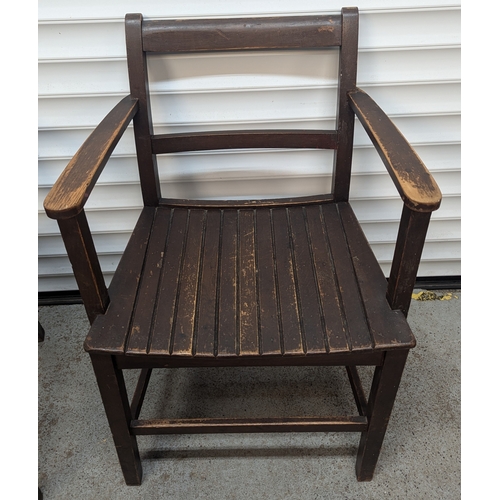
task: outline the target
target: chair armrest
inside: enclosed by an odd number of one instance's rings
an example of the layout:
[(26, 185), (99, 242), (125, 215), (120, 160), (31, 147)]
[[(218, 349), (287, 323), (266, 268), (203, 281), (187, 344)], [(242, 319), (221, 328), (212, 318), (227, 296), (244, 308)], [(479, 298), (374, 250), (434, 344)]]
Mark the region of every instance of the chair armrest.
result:
[(440, 190), (432, 176), (421, 160), (391, 120), (369, 95), (359, 88), (349, 93), (350, 105), (359, 119), (382, 159), (404, 203), (409, 209), (419, 212), (430, 212), (439, 208), (442, 196)]
[(399, 309), (407, 316), (411, 301), (411, 295), (415, 282), (427, 231), (432, 211), (439, 208), (442, 196), (440, 190), (432, 176), (416, 153), (390, 119), (365, 91), (358, 89), (349, 93), (350, 105), (372, 141), (396, 186), (404, 203), (387, 289), (387, 298), (392, 309)]
[(138, 108), (138, 100), (127, 96), (119, 102), (101, 122), (92, 133), (73, 157), (52, 188), (44, 201), (44, 207), (48, 217), (55, 219), (67, 219), (75, 216), (81, 212), (103, 168)]
[(84, 206), (103, 168), (138, 108), (138, 100), (127, 96), (119, 102), (101, 122), (91, 134), (71, 160), (54, 185), (45, 199), (44, 208), (49, 217), (57, 220), (62, 237), (84, 304), (90, 323), (94, 321), (98, 315), (104, 313), (109, 303), (109, 297), (88, 223), (85, 215)]

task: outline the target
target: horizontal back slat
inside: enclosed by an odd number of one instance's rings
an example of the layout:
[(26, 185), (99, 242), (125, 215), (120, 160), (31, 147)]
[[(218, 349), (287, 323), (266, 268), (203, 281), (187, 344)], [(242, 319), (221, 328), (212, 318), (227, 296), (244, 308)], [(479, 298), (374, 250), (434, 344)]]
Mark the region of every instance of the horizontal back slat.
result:
[(147, 52), (161, 52), (168, 53), (209, 51), (275, 49), (322, 48), (341, 45), (341, 18), (337, 15), (327, 15), (325, 16), (299, 16), (275, 18), (208, 19), (204, 20), (179, 20), (175, 21), (153, 20), (144, 20), (142, 25), (143, 41), (143, 50)]
[(323, 149), (335, 149), (337, 145), (337, 131), (311, 130), (243, 130), (239, 131), (205, 132), (156, 135), (152, 137), (153, 153), (158, 154), (185, 151), (196, 151), (226, 149), (269, 148), (300, 148)]

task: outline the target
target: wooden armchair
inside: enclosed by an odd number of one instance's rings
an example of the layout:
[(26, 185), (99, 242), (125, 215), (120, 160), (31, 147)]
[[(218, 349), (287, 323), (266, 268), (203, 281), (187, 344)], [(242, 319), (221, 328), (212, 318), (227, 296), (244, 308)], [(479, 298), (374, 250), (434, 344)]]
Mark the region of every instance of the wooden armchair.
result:
[[(84, 347), (90, 355), (126, 483), (141, 484), (142, 471), (136, 436), (150, 434), (241, 432), (353, 431), (362, 433), (355, 471), (360, 482), (372, 478), (408, 352), (416, 343), (406, 319), (430, 216), (440, 205), (441, 193), (432, 176), (393, 123), (367, 94), (356, 86), (358, 23), (358, 9), (346, 8), (338, 15), (268, 18), (166, 21), (144, 20), (139, 13), (125, 16), (130, 93), (108, 114), (74, 156), (44, 201), (46, 213), (58, 222), (91, 325)], [(317, 49), (339, 46), (339, 79), (337, 130), (271, 130), (211, 132), (154, 135), (149, 100), (146, 58), (148, 53), (284, 49)], [(345, 365), (359, 414), (350, 416), (247, 419), (139, 419), (141, 407), (152, 369), (168, 367)], [(331, 194), (296, 198), (227, 201), (174, 199), (161, 197), (156, 155), (163, 153), (234, 148), (278, 148), (336, 149)], [(133, 122), (144, 207), (108, 290), (105, 285), (84, 210), (85, 203), (111, 153), (131, 120)], [(355, 114), (368, 133), (403, 200), (402, 216), (390, 276), (387, 282), (350, 205), (349, 194)], [(140, 368), (141, 372), (135, 393), (129, 404), (122, 370)], [(365, 396), (357, 369), (360, 364), (376, 366), (369, 396)]]

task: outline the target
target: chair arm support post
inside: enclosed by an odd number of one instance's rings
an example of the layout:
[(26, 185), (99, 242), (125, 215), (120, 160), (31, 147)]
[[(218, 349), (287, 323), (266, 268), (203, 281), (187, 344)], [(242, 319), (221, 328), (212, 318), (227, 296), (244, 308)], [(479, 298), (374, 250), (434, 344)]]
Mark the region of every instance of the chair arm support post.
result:
[(98, 178), (110, 156), (136, 112), (138, 107), (137, 100), (127, 96), (116, 105), (100, 123), (72, 158), (57, 180), (44, 201), (44, 207), (47, 214), (50, 218), (59, 220), (74, 217), (82, 210)]
[(109, 297), (95, 248), (86, 216), (85, 211), (81, 210), (75, 217), (57, 220), (63, 240), (84, 304), (89, 321), (92, 324), (98, 315), (103, 314), (106, 310), (109, 303)]
[(388, 301), (392, 309), (400, 309), (407, 317), (411, 301), (411, 296), (415, 282), (427, 231), (431, 215), (431, 212), (419, 212), (411, 210), (405, 204), (402, 214), (388, 283), (387, 294)]

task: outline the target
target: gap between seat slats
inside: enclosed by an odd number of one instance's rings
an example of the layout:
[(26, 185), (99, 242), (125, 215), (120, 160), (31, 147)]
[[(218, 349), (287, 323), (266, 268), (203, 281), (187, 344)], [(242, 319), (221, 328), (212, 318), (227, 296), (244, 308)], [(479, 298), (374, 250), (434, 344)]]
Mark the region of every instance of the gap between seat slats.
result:
[[(154, 223), (127, 346), (126, 352), (192, 356), (215, 356), (309, 354), (372, 348), (372, 341), (366, 321), (354, 275), (342, 234), (342, 225), (335, 205), (266, 209), (159, 209)], [(313, 289), (316, 293), (303, 293)]]

